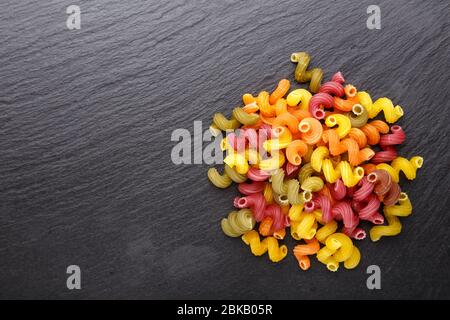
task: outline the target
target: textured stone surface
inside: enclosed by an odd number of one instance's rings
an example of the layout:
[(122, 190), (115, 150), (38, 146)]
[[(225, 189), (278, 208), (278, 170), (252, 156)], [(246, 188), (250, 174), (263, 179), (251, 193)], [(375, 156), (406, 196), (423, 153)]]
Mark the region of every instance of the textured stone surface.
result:
[[(370, 298), (449, 298), (449, 129), (449, 1), (377, 1), (382, 11), (382, 30), (372, 31), (366, 28), (366, 7), (374, 1), (105, 1), (24, 1), (3, 0), (0, 4), (0, 71), (0, 298), (7, 298)], [(238, 104), (242, 93), (271, 90), (281, 77), (292, 79), (294, 66), (289, 60), (289, 53), (301, 50), (311, 52), (313, 66), (323, 67), (326, 79), (340, 69), (348, 81), (378, 97), (385, 95), (404, 107), (406, 114), (399, 123), (406, 129), (408, 140), (398, 149), (405, 156), (424, 155), (425, 165), (414, 182), (402, 181), (414, 204), (414, 215), (402, 221), (404, 227), (400, 236), (373, 243), (367, 240), (359, 244), (364, 259), (356, 270), (331, 273), (314, 260), (308, 273), (300, 271), (292, 255), (279, 264), (273, 265), (265, 258), (255, 258), (241, 241), (225, 237), (220, 230), (219, 221), (231, 208), (236, 189), (218, 190), (209, 184), (206, 177), (207, 165), (174, 166), (170, 159), (170, 133), (176, 128), (193, 129), (193, 120), (203, 120), (206, 129), (215, 110), (228, 113)], [(65, 27), (66, 6), (79, 3), (82, 11), (82, 30), (69, 32)], [(82, 268), (82, 291), (67, 291), (65, 268), (75, 263)], [(382, 291), (369, 291), (366, 287), (366, 266), (378, 264), (382, 271)]]

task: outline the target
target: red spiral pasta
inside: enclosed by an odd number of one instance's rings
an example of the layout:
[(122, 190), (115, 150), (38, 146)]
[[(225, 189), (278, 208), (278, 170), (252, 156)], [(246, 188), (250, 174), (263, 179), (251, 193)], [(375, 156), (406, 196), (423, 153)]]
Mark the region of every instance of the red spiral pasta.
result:
[(337, 200), (341, 200), (345, 197), (347, 193), (347, 189), (344, 184), (342, 180), (342, 179), (339, 178), (334, 184), (327, 183), (327, 186), (329, 190), (332, 197)]
[(376, 152), (372, 159), (371, 160), (372, 163), (377, 164), (381, 163), (390, 162), (397, 158), (398, 154), (395, 147), (393, 146), (382, 146), (382, 151)]
[(345, 227), (349, 228), (355, 225), (357, 218), (353, 211), (349, 202), (347, 201), (340, 201), (333, 205), (332, 210), (333, 218), (338, 221), (342, 220), (344, 224)]
[(325, 117), (325, 113), (323, 109), (321, 109), (321, 105), (325, 108), (331, 108), (333, 105), (333, 97), (329, 94), (321, 92), (320, 92), (312, 96), (309, 105), (309, 111), (314, 118), (320, 120), (324, 118)]
[(390, 129), (392, 133), (390, 134), (386, 134), (382, 136), (381, 137), (379, 142), (380, 146), (383, 146), (398, 145), (403, 143), (406, 137), (405, 133), (402, 128), (402, 127), (398, 125), (393, 125)]
[(322, 194), (317, 194), (315, 198), (313, 200), (315, 204), (316, 207), (321, 209), (322, 213), (322, 220), (326, 223), (330, 222), (333, 218), (333, 216), (331, 210), (331, 203), (330, 199), (326, 196)]
[(344, 87), (338, 82), (332, 81), (330, 81), (325, 83), (320, 87), (319, 92), (326, 93), (335, 96), (340, 97), (344, 95)]
[(268, 180), (271, 176), (271, 175), (268, 171), (262, 170), (252, 167), (251, 167), (247, 173), (247, 177), (251, 180), (256, 181), (264, 181)]
[(353, 200), (359, 202), (364, 201), (362, 200), (367, 199), (370, 194), (372, 194), (374, 188), (374, 184), (373, 183), (368, 181), (366, 176), (359, 182), (359, 186), (358, 190), (354, 192), (353, 196)]
[(239, 192), (245, 195), (248, 195), (258, 193), (262, 193), (265, 187), (265, 183), (262, 181), (253, 181), (250, 183), (240, 183), (238, 184), (238, 188)]
[(267, 204), (262, 193), (257, 193), (242, 197), (235, 197), (234, 202), (235, 207), (242, 209), (243, 208), (250, 208), (256, 221), (261, 222), (264, 218), (269, 217), (273, 218), (273, 227), (274, 231), (278, 231), (284, 228), (289, 225), (289, 220), (287, 216), (283, 214), (279, 205), (275, 204)]
[(331, 81), (340, 83), (341, 84), (345, 83), (345, 80), (341, 72), (336, 72), (338, 73), (335, 73), (332, 77)]

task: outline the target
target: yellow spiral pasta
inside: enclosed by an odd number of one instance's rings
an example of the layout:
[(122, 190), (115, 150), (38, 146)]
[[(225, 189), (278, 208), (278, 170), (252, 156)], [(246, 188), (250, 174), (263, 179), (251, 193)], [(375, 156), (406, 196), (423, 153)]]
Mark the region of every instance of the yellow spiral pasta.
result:
[(350, 119), (346, 116), (341, 114), (335, 114), (328, 116), (325, 121), (325, 124), (329, 127), (333, 127), (337, 125), (338, 126), (336, 130), (340, 139), (341, 139), (348, 135), (352, 127)]
[(263, 190), (263, 195), (265, 200), (268, 204), (272, 204), (274, 202), (272, 186), (270, 183), (265, 183), (264, 192)]
[(287, 248), (285, 245), (279, 246), (276, 238), (272, 237), (267, 237), (261, 242), (258, 232), (254, 230), (251, 230), (243, 235), (242, 238), (245, 244), (249, 245), (252, 253), (256, 256), (260, 256), (268, 251), (269, 259), (273, 262), (278, 262), (282, 260), (286, 257), (287, 253)]
[(225, 173), (224, 174), (220, 174), (216, 168), (209, 168), (207, 174), (208, 178), (213, 185), (219, 188), (225, 188), (229, 187), (232, 183), (233, 182), (229, 176)]
[(315, 215), (311, 213), (304, 213), (299, 221), (296, 221), (292, 222), (291, 229), (291, 234), (294, 239), (297, 240), (305, 239), (308, 240), (312, 239), (315, 235), (317, 230), (317, 224), (315, 224), (316, 220), (315, 219)]
[(242, 154), (236, 153), (230, 153), (232, 154), (228, 154), (225, 158), (223, 162), (232, 168), (236, 168), (236, 171), (240, 174), (245, 174), (247, 173), (249, 169), (249, 165), (246, 158)]
[(276, 128), (277, 134), (276, 132), (277, 137), (276, 138), (264, 141), (263, 146), (263, 147), (266, 151), (271, 152), (274, 150), (278, 150), (286, 148), (292, 140), (292, 133), (287, 128), (281, 127)]
[(304, 205), (302, 204), (294, 204), (296, 205), (292, 205), (289, 210), (288, 215), (291, 222), (296, 222), (300, 221), (303, 213)]
[(367, 110), (369, 118), (375, 118), (382, 110), (384, 113), (384, 117), (388, 123), (393, 123), (403, 116), (404, 113), (402, 108), (398, 104), (395, 108), (391, 100), (385, 97), (377, 99), (373, 104), (370, 95), (366, 92), (362, 91), (357, 93), (357, 96), (359, 100), (361, 105)]
[(297, 106), (302, 110), (308, 110), (309, 102), (312, 96), (312, 95), (308, 90), (302, 89), (298, 89), (291, 91), (286, 98), (286, 101), (289, 106), (293, 107)]
[[(324, 247), (320, 249), (317, 253), (317, 259), (321, 262), (327, 265), (327, 268), (331, 271), (337, 271), (339, 266), (339, 262), (344, 262), (352, 257), (352, 255), (354, 248), (352, 240), (346, 235), (342, 233), (334, 233), (327, 237)], [(355, 260), (358, 257), (354, 257)]]
[(282, 167), (285, 162), (285, 156), (283, 152), (277, 151), (273, 151), (275, 152), (271, 152), (271, 157), (267, 159), (261, 160), (260, 161), (258, 165), (261, 170), (270, 171), (277, 169), (281, 167)]
[(398, 157), (392, 161), (391, 166), (385, 163), (381, 163), (376, 166), (377, 169), (382, 169), (387, 171), (391, 175), (394, 182), (399, 182), (399, 172), (402, 171), (405, 175), (408, 180), (412, 180), (416, 178), (417, 169), (421, 168), (423, 164), (423, 158), (419, 156), (414, 156), (409, 160), (402, 157)]
[(222, 231), (228, 236), (233, 237), (238, 237), (249, 231), (253, 229), (255, 225), (255, 220), (252, 213), (251, 209), (242, 209), (238, 211), (234, 211), (230, 212), (227, 218), (222, 219), (221, 224)]
[(320, 242), (324, 244), (326, 239), (332, 234), (335, 233), (338, 227), (338, 225), (336, 221), (333, 220), (331, 221), (320, 228), (316, 233), (316, 239)]
[(355, 246), (353, 246), (353, 250), (351, 255), (348, 259), (344, 261), (344, 267), (347, 269), (352, 269), (356, 268), (358, 264), (359, 264), (361, 259), (361, 255), (359, 249)]
[(398, 217), (406, 217), (412, 213), (412, 205), (406, 193), (400, 193), (399, 204), (391, 206), (386, 206), (383, 211), (385, 216), (387, 220), (387, 226), (375, 226), (370, 229), (370, 237), (373, 242), (378, 241), (381, 237), (386, 236), (393, 236), (397, 235), (401, 232), (402, 226)]

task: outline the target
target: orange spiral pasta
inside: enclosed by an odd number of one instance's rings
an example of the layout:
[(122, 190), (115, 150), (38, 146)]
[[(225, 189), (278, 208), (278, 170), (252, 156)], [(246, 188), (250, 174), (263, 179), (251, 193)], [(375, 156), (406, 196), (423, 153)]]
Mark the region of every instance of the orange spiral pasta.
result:
[(282, 115), (280, 114), (286, 113), (288, 112), (287, 107), (287, 103), (285, 99), (283, 98), (281, 98), (277, 100), (275, 104), (275, 112), (277, 116)]
[(275, 127), (282, 127), (286, 126), (292, 132), (290, 133), (294, 133), (298, 132), (298, 126), (299, 122), (297, 118), (293, 115), (289, 113), (283, 113), (276, 117), (272, 124)]
[(357, 90), (353, 85), (349, 84), (348, 84), (344, 87), (344, 91), (347, 98), (352, 98), (356, 97), (357, 91)]
[(366, 146), (367, 144), (367, 138), (363, 131), (358, 128), (351, 128), (349, 133), (348, 136), (357, 142), (357, 143), (360, 149)]
[(310, 267), (310, 260), (308, 256), (309, 255), (316, 254), (320, 249), (320, 245), (316, 238), (314, 238), (310, 240), (304, 240), (308, 243), (307, 244), (299, 245), (295, 246), (293, 250), (294, 255), (298, 261), (299, 265), (300, 268), (305, 271), (309, 269)]
[(375, 154), (375, 152), (369, 148), (360, 149), (357, 141), (352, 138), (346, 138), (340, 141), (339, 136), (335, 128), (330, 130), (327, 130), (324, 134), (324, 141), (328, 141), (330, 153), (335, 156), (343, 153), (348, 152), (348, 158), (349, 162), (352, 166), (356, 166), (362, 163), (362, 162), (370, 160)]
[(367, 138), (367, 144), (372, 145), (378, 144), (380, 140), (380, 133), (385, 134), (389, 132), (389, 127), (387, 123), (383, 121), (379, 120), (374, 120), (360, 128), (363, 131)]
[(277, 100), (285, 96), (288, 91), (289, 91), (290, 85), (290, 81), (286, 79), (281, 79), (283, 80), (280, 80), (277, 87), (272, 93), (269, 98), (269, 103), (273, 105), (274, 104), (278, 101)]
[(353, 105), (357, 103), (352, 99), (347, 99), (345, 100), (341, 98), (337, 97), (333, 97), (333, 104), (334, 108), (339, 110), (341, 111), (345, 111), (347, 112), (352, 110)]
[(260, 114), (266, 117), (272, 117), (276, 115), (275, 110), (275, 109), (269, 102), (269, 93), (265, 91), (261, 91), (263, 92), (260, 92), (256, 99), (257, 105), (258, 105), (260, 110)]
[(308, 144), (315, 144), (322, 139), (323, 129), (322, 125), (319, 120), (316, 119), (311, 117), (309, 117), (302, 120), (301, 120), (298, 126), (299, 130), (301, 133), (301, 139), (307, 143)]
[(300, 140), (293, 140), (287, 147), (286, 152), (286, 156), (289, 162), (293, 164), (294, 165), (298, 166), (302, 163), (302, 159), (301, 157), (305, 155), (308, 151), (308, 147), (304, 141)]

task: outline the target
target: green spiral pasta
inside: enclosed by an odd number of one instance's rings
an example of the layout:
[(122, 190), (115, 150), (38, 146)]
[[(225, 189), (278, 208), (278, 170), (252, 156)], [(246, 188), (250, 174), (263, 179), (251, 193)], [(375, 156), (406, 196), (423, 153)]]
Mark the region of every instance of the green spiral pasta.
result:
[(298, 180), (299, 180), (301, 184), (315, 173), (316, 173), (314, 169), (312, 168), (311, 163), (307, 163), (303, 165), (299, 171), (298, 176)]
[(232, 168), (226, 164), (224, 166), (224, 174), (220, 174), (216, 168), (210, 168), (207, 174), (209, 179), (212, 184), (219, 188), (226, 188), (231, 185), (233, 181), (236, 183), (241, 183), (247, 180), (247, 176), (239, 173), (233, 168)]
[(297, 63), (297, 66), (294, 72), (294, 76), (296, 81), (302, 83), (310, 81), (310, 91), (316, 94), (319, 90), (323, 76), (323, 71), (319, 68), (314, 68), (310, 70), (306, 70), (310, 62), (310, 55), (305, 52), (298, 52), (291, 55), (291, 61)]
[(233, 111), (232, 113), (233, 117), (234, 118), (242, 124), (245, 125), (252, 125), (256, 124), (259, 119), (259, 115), (255, 114), (250, 114), (246, 112), (240, 107), (236, 107)]
[(287, 187), (286, 183), (284, 182), (285, 174), (283, 169), (276, 169), (273, 173), (271, 179), (272, 184), (272, 188), (275, 193), (279, 195), (286, 195), (288, 190)]
[(229, 120), (221, 113), (215, 113), (213, 117), (213, 123), (214, 127), (212, 128), (217, 128), (223, 131), (236, 129), (240, 127), (240, 122), (233, 117)]
[(346, 114), (349, 119), (350, 119), (351, 125), (353, 127), (359, 128), (363, 126), (367, 123), (369, 117), (368, 112), (363, 106), (359, 104), (355, 104), (352, 108), (352, 111)]
[(226, 164), (224, 166), (224, 171), (225, 173), (233, 182), (238, 183), (242, 183), (246, 181), (247, 179), (247, 175), (243, 174), (239, 174), (234, 168), (232, 168)]
[(288, 191), (287, 192), (288, 199), (290, 204), (295, 205), (303, 204), (306, 202), (310, 201), (312, 198), (312, 192), (310, 191), (305, 191), (301, 192), (300, 190), (300, 186), (299, 181), (295, 179), (292, 179), (288, 181), (287, 186)]
[(289, 205), (289, 201), (287, 195), (282, 195), (274, 193), (273, 196), (274, 201), (279, 205), (282, 206)]
[(313, 177), (309, 177), (302, 182), (301, 185), (301, 189), (302, 189), (306, 191), (316, 192), (321, 190), (324, 186), (324, 182), (323, 181), (320, 177), (315, 176)]
[(253, 229), (255, 225), (255, 220), (252, 213), (251, 209), (242, 209), (238, 211), (233, 211), (229, 213), (228, 217), (221, 220), (221, 226), (222, 230), (227, 236), (232, 237), (238, 237), (249, 231)]

